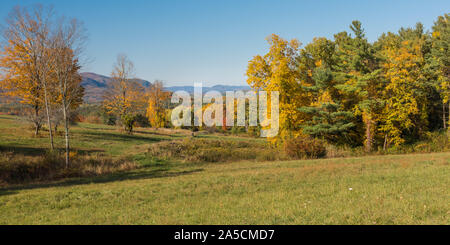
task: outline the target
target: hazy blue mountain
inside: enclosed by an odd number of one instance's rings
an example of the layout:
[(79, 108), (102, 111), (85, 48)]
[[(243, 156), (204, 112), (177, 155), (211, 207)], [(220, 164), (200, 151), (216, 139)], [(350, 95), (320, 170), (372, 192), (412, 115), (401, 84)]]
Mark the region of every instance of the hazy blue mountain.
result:
[[(225, 85), (214, 85), (216, 86), (208, 87), (203, 87), (201, 92), (205, 93), (209, 91), (214, 90), (219, 92), (224, 93), (227, 91), (237, 91), (241, 90), (243, 91), (247, 91), (251, 89), (249, 86), (243, 86)], [(166, 87), (166, 90), (173, 92), (181, 90), (189, 93), (193, 93), (194, 91), (194, 87), (192, 86), (173, 86), (169, 87)]]
[[(89, 72), (84, 72), (86, 73), (81, 73), (83, 80), (82, 85), (85, 89), (85, 95), (84, 100), (88, 103), (92, 103), (101, 102), (105, 90), (107, 89), (108, 85), (112, 80), (110, 77)], [(217, 85), (210, 87), (203, 87), (201, 92), (205, 93), (212, 90), (215, 90), (225, 94), (226, 91), (236, 91), (240, 90), (245, 91), (251, 90), (249, 86), (218, 85)], [(194, 86), (170, 86), (165, 88), (166, 90), (172, 92), (182, 90), (192, 94), (194, 91)], [(141, 84), (146, 88), (150, 88), (151, 83), (148, 81), (136, 78), (135, 80)]]

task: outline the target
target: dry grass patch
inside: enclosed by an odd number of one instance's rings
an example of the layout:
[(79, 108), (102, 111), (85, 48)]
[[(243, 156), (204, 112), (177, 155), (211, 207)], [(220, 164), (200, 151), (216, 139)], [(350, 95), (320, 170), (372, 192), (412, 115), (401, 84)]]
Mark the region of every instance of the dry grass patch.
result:
[(0, 153), (0, 185), (19, 184), (37, 182), (44, 182), (74, 177), (91, 177), (135, 169), (139, 166), (135, 163), (126, 159), (115, 159), (98, 154), (98, 155), (77, 156), (76, 154), (71, 154), (72, 161), (69, 167), (65, 167), (65, 162), (62, 156), (56, 153), (46, 153), (41, 156), (30, 156), (9, 152)]

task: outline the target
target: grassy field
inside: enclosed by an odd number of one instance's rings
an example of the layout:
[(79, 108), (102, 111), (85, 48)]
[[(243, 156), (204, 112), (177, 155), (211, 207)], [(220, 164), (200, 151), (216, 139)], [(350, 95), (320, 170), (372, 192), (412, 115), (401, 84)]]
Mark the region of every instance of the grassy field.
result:
[[(82, 178), (30, 185), (5, 187), (0, 190), (0, 224), (450, 224), (450, 153), (398, 155), (292, 161), (260, 162), (250, 161), (208, 164), (159, 161), (145, 156), (145, 152), (149, 145), (157, 142), (188, 137), (186, 132), (157, 131), (149, 129), (140, 129), (132, 136), (122, 134), (114, 127), (86, 124), (81, 124), (73, 128), (73, 145), (80, 154), (104, 154), (112, 157), (127, 156), (135, 159), (142, 167), (132, 171), (94, 178)], [(3, 151), (17, 151), (24, 154), (37, 154), (46, 150), (47, 138), (31, 138), (31, 132), (26, 125), (9, 116), (0, 116), (0, 146)], [(238, 137), (226, 137), (231, 140), (245, 140)], [(201, 136), (213, 139), (221, 136)]]

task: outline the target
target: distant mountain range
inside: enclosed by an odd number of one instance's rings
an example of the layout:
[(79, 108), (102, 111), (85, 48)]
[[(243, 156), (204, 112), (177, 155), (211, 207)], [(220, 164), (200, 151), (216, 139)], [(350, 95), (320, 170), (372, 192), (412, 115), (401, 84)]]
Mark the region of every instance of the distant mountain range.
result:
[[(243, 86), (223, 85), (214, 85), (216, 86), (208, 87), (202, 87), (202, 92), (205, 93), (209, 91), (214, 90), (219, 92), (224, 93), (227, 91), (240, 91), (238, 90), (246, 91), (250, 90), (250, 86)], [(192, 94), (194, 91), (194, 87), (192, 86), (173, 86), (169, 87), (166, 87), (165, 90), (173, 92), (182, 90)]]
[[(108, 87), (108, 84), (113, 80), (107, 76), (101, 75), (94, 73), (86, 72), (81, 74), (83, 79), (81, 85), (85, 88), (85, 92), (84, 101), (88, 103), (93, 103), (102, 101), (103, 94)], [(151, 84), (150, 82), (140, 79), (134, 79), (141, 84), (146, 88), (150, 88)]]
[[(86, 72), (81, 74), (83, 79), (82, 85), (85, 89), (85, 95), (84, 100), (88, 103), (94, 103), (102, 101), (102, 97), (109, 84), (112, 80), (109, 76), (100, 75), (95, 73)], [(221, 85), (216, 85), (212, 87), (203, 87), (201, 92), (205, 93), (209, 91), (214, 90), (224, 93), (226, 91), (236, 91), (241, 90), (246, 91), (250, 90), (250, 86), (243, 86)], [(194, 92), (194, 86), (172, 86), (170, 87), (165, 87), (166, 90), (173, 92), (182, 90), (190, 93)], [(148, 81), (140, 79), (134, 79), (141, 84), (146, 88), (150, 88), (152, 84)]]

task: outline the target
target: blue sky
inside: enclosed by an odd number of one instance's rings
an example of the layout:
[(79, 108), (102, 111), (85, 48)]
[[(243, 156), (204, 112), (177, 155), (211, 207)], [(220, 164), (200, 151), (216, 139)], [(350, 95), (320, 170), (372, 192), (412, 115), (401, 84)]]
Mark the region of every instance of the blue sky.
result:
[(108, 76), (118, 53), (126, 53), (135, 64), (137, 77), (152, 81), (157, 78), (165, 81), (166, 85), (191, 85), (195, 82), (201, 82), (205, 85), (226, 84), (241, 85), (245, 84), (245, 72), (248, 61), (255, 55), (265, 53), (268, 47), (265, 38), (274, 32), (288, 39), (297, 38), (304, 44), (319, 36), (331, 38), (335, 33), (347, 30), (351, 21), (357, 19), (361, 21), (370, 41), (375, 40), (382, 32), (396, 31), (401, 27), (414, 26), (416, 22), (422, 22), (428, 30), (438, 16), (450, 12), (450, 1), (444, 0), (419, 1), (415, 0), (382, 0), (376, 1), (330, 0), (314, 1), (220, 0), (201, 1), (197, 0), (161, 0), (157, 1), (141, 0), (76, 0), (72, 1), (60, 0), (0, 0), (0, 17), (2, 22), (14, 5), (30, 6), (35, 3), (49, 4), (53, 5), (57, 13), (69, 17), (75, 17), (83, 21), (88, 31), (89, 38), (85, 54), (91, 61), (82, 69)]

